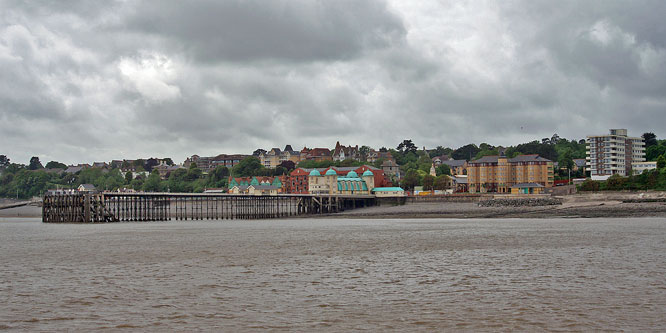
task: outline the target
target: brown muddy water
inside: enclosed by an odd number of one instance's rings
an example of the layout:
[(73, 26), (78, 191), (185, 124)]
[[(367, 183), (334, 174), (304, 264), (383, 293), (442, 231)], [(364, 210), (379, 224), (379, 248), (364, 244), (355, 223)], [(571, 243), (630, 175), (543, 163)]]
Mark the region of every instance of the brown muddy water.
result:
[(232, 331), (254, 331), (262, 329), (305, 331), (388, 330), (470, 330), (474, 331), (597, 330), (666, 331), (666, 218), (621, 219), (365, 220), (308, 219), (248, 221), (204, 221), (97, 224), (43, 224), (36, 219), (0, 219), (0, 329), (28, 331), (87, 331), (95, 329), (154, 331), (217, 330)]

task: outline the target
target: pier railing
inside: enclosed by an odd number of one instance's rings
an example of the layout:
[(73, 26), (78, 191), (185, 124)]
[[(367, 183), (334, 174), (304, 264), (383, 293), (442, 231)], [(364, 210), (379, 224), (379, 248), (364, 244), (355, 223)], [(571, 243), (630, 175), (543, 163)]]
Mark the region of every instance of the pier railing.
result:
[(323, 214), (334, 213), (349, 209), (375, 205), (375, 196), (359, 195), (268, 195), (264, 196), (246, 195), (174, 193), (110, 193), (94, 193), (54, 194), (46, 195), (43, 200), (42, 215), (43, 222), (103, 222), (136, 221), (194, 220), (215, 219), (259, 219), (280, 218), (311, 214)]

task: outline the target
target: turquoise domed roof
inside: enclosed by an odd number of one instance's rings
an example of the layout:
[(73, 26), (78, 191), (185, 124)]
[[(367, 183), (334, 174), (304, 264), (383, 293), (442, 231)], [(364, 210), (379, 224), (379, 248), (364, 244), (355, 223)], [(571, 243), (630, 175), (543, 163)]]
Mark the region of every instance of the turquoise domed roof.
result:
[(358, 176), (358, 175), (355, 171), (351, 170), (353, 171), (350, 171), (347, 175), (348, 178), (357, 178)]
[(317, 170), (316, 169), (312, 170), (309, 174), (309, 176), (321, 176), (320, 172)]
[(325, 176), (336, 175), (337, 175), (336, 171), (332, 169), (328, 169), (330, 170), (326, 171)]
[(370, 170), (366, 170), (362, 175), (363, 177), (370, 176), (374, 176), (374, 175)]

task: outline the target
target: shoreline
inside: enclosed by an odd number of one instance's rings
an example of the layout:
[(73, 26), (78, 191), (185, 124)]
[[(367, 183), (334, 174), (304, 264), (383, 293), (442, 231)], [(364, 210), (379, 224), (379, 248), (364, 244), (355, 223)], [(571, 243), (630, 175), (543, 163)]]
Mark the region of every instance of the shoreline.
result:
[[(591, 218), (662, 217), (666, 218), (666, 198), (661, 196), (648, 198), (639, 197), (635, 195), (619, 197), (615, 196), (602, 196), (595, 195), (577, 195), (561, 197), (564, 202), (560, 205), (538, 206), (500, 206), (482, 207), (476, 202), (460, 202), (446, 201), (424, 202), (413, 202), (402, 205), (384, 205), (361, 208), (330, 214), (297, 216), (293, 218), (311, 218), (356, 219), (410, 219), (429, 218), (462, 219), (524, 218), (534, 219), (547, 218)], [(41, 207), (33, 205), (0, 210), (0, 218), (41, 218)]]
[(401, 206), (360, 208), (356, 210), (322, 216), (334, 218), (397, 219), (438, 218), (451, 219), (480, 219), (513, 218), (538, 219), (551, 218), (605, 218), (652, 217), (666, 217), (666, 203), (633, 203), (611, 202), (601, 202), (587, 205), (569, 206), (513, 207), (479, 207), (474, 203), (420, 203)]

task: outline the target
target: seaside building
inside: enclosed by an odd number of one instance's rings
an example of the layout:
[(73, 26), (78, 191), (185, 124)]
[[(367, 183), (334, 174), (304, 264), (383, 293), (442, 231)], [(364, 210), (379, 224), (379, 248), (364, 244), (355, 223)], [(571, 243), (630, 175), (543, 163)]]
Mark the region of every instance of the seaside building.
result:
[(287, 176), (278, 176), (276, 177), (247, 177), (229, 178), (229, 193), (236, 194), (263, 195), (274, 195), (287, 192), (283, 184)]
[[(387, 178), (383, 170), (368, 165), (364, 165), (360, 167), (335, 167), (311, 169), (303, 168), (298, 168), (292, 171), (289, 178), (291, 184), (290, 193), (299, 194), (305, 194), (314, 193), (318, 194), (327, 193), (347, 193), (351, 194), (351, 190), (356, 194), (363, 190), (363, 184), (360, 184), (361, 190), (356, 187), (350, 187), (354, 180), (345, 178), (360, 178), (365, 181), (368, 177), (372, 176), (372, 188), (377, 187), (390, 187), (391, 183)], [(337, 183), (332, 181), (338, 179), (347, 181), (342, 183), (341, 190), (337, 190)], [(310, 176), (316, 173), (324, 176), (324, 180), (315, 179)], [(352, 172), (357, 175), (366, 175), (361, 177), (347, 177)], [(367, 189), (368, 182), (364, 183)], [(311, 183), (314, 179), (317, 183)], [(366, 189), (368, 195), (370, 190)]]
[(572, 170), (575, 171), (581, 170), (583, 172), (587, 171), (586, 170), (585, 165), (586, 167), (586, 159), (573, 159), (574, 164)]
[(378, 197), (398, 197), (405, 196), (405, 192), (402, 188), (398, 187), (377, 187), (371, 190), (372, 194), (373, 194)]
[(373, 163), (380, 159), (386, 161), (390, 160), (393, 161), (393, 158), (390, 152), (386, 151), (377, 151), (373, 149), (370, 149), (365, 158), (365, 161), (368, 162)]
[(263, 166), (269, 168), (274, 168), (278, 166), (282, 163), (286, 161), (290, 161), (297, 165), (301, 160), (301, 153), (293, 150), (291, 145), (286, 145), (283, 151), (278, 148), (273, 148), (266, 152), (259, 155), (259, 158)]
[(547, 187), (552, 187), (554, 179), (553, 170), (553, 162), (537, 155), (522, 155), (509, 159), (503, 153), (498, 156), (486, 156), (479, 159), (469, 162), (468, 170), (467, 185), (470, 193), (483, 193), (487, 192), (506, 193), (512, 193), (511, 187), (518, 184), (531, 183), (535, 183)]
[(370, 170), (366, 170), (360, 177), (355, 171), (349, 171), (345, 176), (339, 176), (335, 169), (329, 168), (323, 175), (317, 170), (312, 170), (309, 174), (309, 192), (312, 194), (328, 194), (332, 195), (337, 194), (363, 194), (370, 195), (375, 187), (373, 174)]
[(632, 171), (634, 175), (637, 175), (649, 170), (655, 170), (657, 167), (657, 162), (655, 161), (645, 161), (641, 162), (632, 162)]
[(401, 174), (399, 166), (392, 160), (386, 160), (382, 163), (381, 167), (385, 174), (398, 180), (401, 179)]
[(626, 129), (611, 129), (609, 135), (603, 135), (587, 136), (586, 145), (586, 166), (590, 171), (590, 175), (593, 180), (605, 180), (612, 175), (617, 174), (624, 176), (631, 175), (632, 163), (645, 161), (645, 147), (643, 139), (639, 137), (628, 137)]
[(359, 161), (361, 160), (361, 155), (359, 151), (358, 145), (354, 146), (344, 146), (340, 145), (339, 141), (338, 141), (332, 156), (334, 161), (342, 161), (348, 159)]
[(315, 148), (311, 149), (304, 147), (300, 152), (301, 160), (324, 161), (333, 161), (332, 155), (330, 149), (326, 148)]
[(230, 155), (226, 154), (221, 154), (213, 157), (201, 157), (197, 155), (194, 155), (189, 158), (187, 158), (183, 164), (185, 168), (190, 168), (191, 163), (195, 163), (200, 170), (204, 173), (209, 173), (217, 167), (220, 166), (224, 166), (228, 168), (231, 168), (239, 163), (239, 162), (250, 155), (234, 154)]
[(153, 170), (156, 170), (159, 174), (161, 179), (166, 180), (164, 179), (168, 179), (171, 174), (172, 173), (179, 169), (185, 168), (181, 165), (169, 165), (164, 161), (160, 161), (160, 164), (154, 167)]

